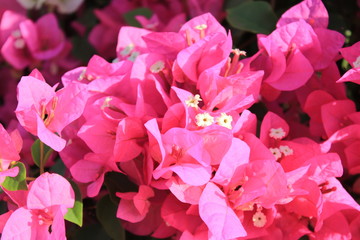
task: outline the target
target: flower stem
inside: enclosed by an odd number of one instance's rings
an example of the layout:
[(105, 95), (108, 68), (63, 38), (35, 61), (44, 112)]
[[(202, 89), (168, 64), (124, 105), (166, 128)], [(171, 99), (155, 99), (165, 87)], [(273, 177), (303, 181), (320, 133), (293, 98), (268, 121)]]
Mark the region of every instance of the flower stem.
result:
[(41, 140), (40, 143), (40, 175), (44, 173), (44, 144)]

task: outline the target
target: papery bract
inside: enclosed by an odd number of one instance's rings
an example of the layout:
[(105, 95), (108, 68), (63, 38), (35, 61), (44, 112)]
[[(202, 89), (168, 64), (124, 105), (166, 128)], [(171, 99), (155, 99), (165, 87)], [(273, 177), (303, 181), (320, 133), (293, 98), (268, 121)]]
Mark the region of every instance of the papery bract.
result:
[(86, 86), (82, 84), (73, 84), (56, 92), (54, 88), (50, 87), (44, 80), (38, 79), (30, 75), (22, 78), (18, 86), (18, 100), (19, 102), (16, 111), (17, 116), (20, 123), (26, 130), (35, 135), (39, 136), (40, 140), (55, 150), (60, 152), (65, 146), (65, 140), (58, 136), (65, 127), (80, 116), (87, 100), (85, 91)]
[[(27, 204), (19, 208), (12, 213), (6, 224), (2, 233), (2, 239), (14, 239), (18, 238), (25, 239), (65, 239), (65, 231), (64, 216), (69, 208), (73, 207), (75, 200), (75, 194), (69, 182), (59, 175), (55, 174), (44, 173), (34, 181), (30, 188), (27, 198)], [(51, 225), (51, 232), (48, 231)]]

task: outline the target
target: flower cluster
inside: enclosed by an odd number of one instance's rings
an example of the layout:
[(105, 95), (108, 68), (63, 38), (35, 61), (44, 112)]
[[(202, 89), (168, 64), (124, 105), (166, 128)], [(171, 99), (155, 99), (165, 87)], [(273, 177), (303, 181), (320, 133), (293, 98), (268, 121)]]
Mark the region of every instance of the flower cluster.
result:
[[(117, 57), (111, 62), (95, 54), (86, 66), (76, 67), (63, 74), (60, 83), (50, 86), (40, 71), (35, 69), (27, 76), (23, 76), (17, 86), (16, 123), (12, 122), (6, 131), (0, 124), (0, 181), (8, 211), (0, 216), (0, 229), (3, 239), (66, 239), (64, 218), (75, 223), (77, 204), (83, 198), (92, 198), (96, 201), (108, 193), (116, 206), (116, 215), (125, 231), (138, 235), (185, 240), (198, 239), (300, 239), (356, 239), (360, 237), (360, 206), (338, 180), (344, 175), (356, 177), (360, 172), (360, 116), (353, 101), (347, 98), (344, 82), (360, 83), (360, 42), (344, 48), (345, 37), (339, 32), (328, 29), (328, 13), (321, 0), (305, 0), (283, 13), (272, 33), (257, 36), (258, 52), (248, 57), (245, 51), (233, 48), (232, 36), (211, 13), (203, 13), (201, 1), (189, 1), (194, 18), (186, 22), (178, 1), (171, 1), (173, 12), (164, 10), (162, 5), (152, 5), (156, 11), (151, 20), (138, 15), (142, 28), (114, 24), (113, 13), (136, 8), (129, 2), (124, 6), (115, 1), (105, 8), (96, 12), (101, 22), (90, 34), (90, 40), (104, 55)], [(5, 11), (0, 25), (2, 43), (1, 53), (5, 60), (18, 69), (64, 60), (67, 56), (67, 41), (53, 14), (44, 15), (34, 22), (19, 13)], [(45, 171), (58, 161), (62, 161), (68, 171), (62, 175)], [(344, 57), (352, 67), (342, 77), (336, 62)], [(27, 177), (23, 162), (31, 165), (32, 160), (39, 168), (37, 175)], [(113, 43), (110, 37), (103, 42), (103, 35), (109, 32), (117, 34), (118, 29), (116, 51), (108, 53)], [(261, 116), (252, 106), (262, 103), (267, 112)], [(356, 180), (352, 192), (360, 193), (360, 179)], [(54, 1), (36, 1), (35, 9), (40, 4)], [(206, 1), (206, 9), (217, 1)], [(214, 11), (219, 20), (222, 12)], [(73, 1), (57, 1), (65, 5)], [(32, 135), (39, 139), (32, 144)], [(61, 159), (55, 159), (54, 149)]]

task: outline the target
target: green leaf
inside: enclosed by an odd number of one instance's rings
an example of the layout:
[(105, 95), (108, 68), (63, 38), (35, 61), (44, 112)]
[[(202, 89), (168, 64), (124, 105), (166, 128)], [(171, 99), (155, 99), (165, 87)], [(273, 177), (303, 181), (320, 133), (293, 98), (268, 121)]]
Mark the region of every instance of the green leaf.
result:
[(80, 17), (76, 19), (88, 29), (92, 29), (98, 22), (98, 20), (92, 8), (87, 8), (89, 9), (84, 10), (80, 16)]
[(138, 185), (137, 185), (130, 181), (128, 177), (125, 175), (121, 173), (117, 172), (108, 172), (105, 174), (105, 178), (104, 182), (110, 194), (110, 197), (113, 202), (117, 204), (119, 203), (119, 199), (116, 195), (116, 192), (138, 192)]
[(66, 167), (61, 159), (62, 158), (58, 158), (55, 160), (55, 164), (50, 168), (50, 172), (59, 174), (60, 175), (64, 176), (66, 169)]
[(125, 240), (125, 232), (121, 225), (121, 224), (120, 220), (116, 217), (117, 207), (111, 200), (109, 195), (105, 195), (97, 204), (96, 209), (96, 215), (106, 232), (112, 239), (119, 240)]
[(100, 240), (98, 239), (105, 240), (111, 240), (111, 238), (109, 238), (104, 230), (100, 225), (101, 224), (90, 224), (92, 225), (87, 225), (81, 228), (76, 232), (75, 237), (68, 239), (85, 240)]
[(87, 37), (78, 36), (74, 36), (76, 37), (71, 38), (72, 46), (73, 44), (72, 52), (72, 56), (76, 57), (77, 59), (81, 61), (85, 64), (87, 64), (90, 59), (96, 52), (93, 46), (88, 42)]
[[(31, 148), (31, 152), (34, 163), (39, 167), (40, 167), (40, 161), (41, 155), (40, 144), (41, 142), (38, 138), (33, 144)], [(53, 151), (50, 147), (43, 143), (42, 143), (44, 147), (44, 164), (45, 166), (46, 162), (50, 156)]]
[(20, 162), (18, 162), (12, 166), (12, 168), (17, 167), (19, 168), (19, 172), (17, 176), (15, 177), (6, 177), (2, 185), (5, 189), (12, 191), (23, 190), (27, 190), (26, 175), (26, 169), (24, 164)]
[(248, 31), (255, 33), (259, 33), (268, 34), (274, 30), (276, 26), (277, 18), (271, 7), (269, 3), (262, 1), (253, 1), (249, 2), (245, 2), (240, 4), (233, 8), (227, 9), (227, 20), (233, 27), (241, 30)]
[(225, 9), (227, 9), (235, 7), (242, 3), (251, 1), (253, 0), (230, 0), (226, 1)]
[(141, 15), (144, 16), (149, 19), (152, 15), (153, 14), (151, 10), (147, 8), (138, 8), (133, 10), (126, 12), (128, 13), (123, 14), (123, 16), (127, 24), (131, 26), (137, 27), (141, 27), (141, 25), (135, 18), (135, 16)]
[(68, 210), (68, 211), (64, 217), (67, 220), (76, 224), (81, 227), (83, 223), (83, 205), (81, 193), (79, 188), (76, 183), (70, 180), (69, 181), (75, 193), (75, 203), (73, 208), (69, 209)]

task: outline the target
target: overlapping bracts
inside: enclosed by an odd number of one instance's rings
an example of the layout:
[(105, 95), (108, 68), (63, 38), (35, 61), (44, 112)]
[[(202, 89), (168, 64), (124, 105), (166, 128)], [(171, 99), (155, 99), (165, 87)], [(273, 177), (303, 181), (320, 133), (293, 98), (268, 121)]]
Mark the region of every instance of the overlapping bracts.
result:
[[(335, 31), (327, 29), (328, 17), (326, 9), (320, 0), (305, 0), (284, 13), (277, 23), (277, 28), (269, 35), (258, 35), (258, 52), (251, 57), (239, 49), (232, 49), (232, 36), (209, 12), (193, 18), (177, 29), (163, 28), (161, 33), (149, 28), (122, 27), (119, 32), (115, 59), (111, 64), (98, 55), (93, 56), (87, 66), (75, 68), (62, 76), (62, 88), (48, 86), (40, 72), (35, 70), (19, 82), (16, 115), (20, 125), (50, 147), (58, 152), (75, 182), (79, 184), (85, 197), (95, 198), (108, 191), (102, 188), (106, 172), (116, 172), (126, 177), (137, 186), (135, 190), (115, 193), (119, 200), (116, 215), (126, 230), (137, 235), (150, 235), (157, 238), (190, 239), (296, 239), (306, 235), (310, 239), (355, 239), (359, 236), (360, 206), (344, 188), (338, 178), (346, 174), (360, 174), (360, 118), (353, 101), (346, 98), (343, 82), (350, 81), (359, 84), (360, 52), (358, 43), (350, 47), (342, 48), (346, 37)], [(10, 211), (0, 216), (3, 223), (1, 230), (3, 239), (39, 239), (65, 238), (64, 214), (74, 203), (74, 193), (68, 182), (58, 174), (44, 173), (28, 185), (29, 190), (13, 191), (4, 190), (9, 198)], [(10, 132), (3, 129), (0, 133), (1, 176), (16, 176), (18, 170), (9, 167), (20, 159), (21, 143), (17, 130)], [(53, 57), (61, 51), (58, 44), (45, 53), (36, 49), (41, 40), (31, 45), (22, 31), (27, 25), (41, 28), (41, 21), (31, 23), (19, 16), (19, 26), (30, 57), (42, 60)], [(343, 56), (353, 68), (341, 77), (335, 62)], [(248, 109), (261, 101), (269, 110), (261, 119)], [(13, 51), (3, 56), (15, 67), (23, 67), (24, 62)], [(306, 113), (310, 119), (308, 125), (302, 123), (300, 117)], [(12, 34), (9, 38), (16, 49), (16, 37)], [(15, 227), (24, 229), (21, 236), (16, 235)], [(284, 101), (290, 105), (285, 112)], [(98, 15), (105, 18), (99, 10)]]

